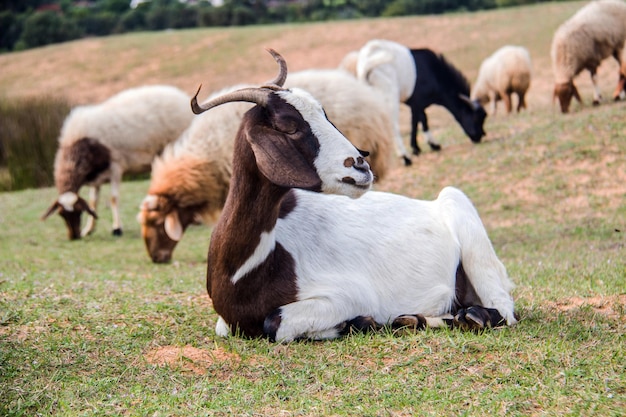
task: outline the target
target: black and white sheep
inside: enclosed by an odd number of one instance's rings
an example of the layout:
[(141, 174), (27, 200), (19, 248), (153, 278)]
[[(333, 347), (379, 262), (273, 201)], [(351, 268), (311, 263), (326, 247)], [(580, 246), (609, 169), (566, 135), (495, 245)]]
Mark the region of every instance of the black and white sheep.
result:
[[(147, 195), (141, 204), (138, 218), (148, 253), (153, 262), (161, 263), (170, 261), (174, 250), (189, 225), (195, 223), (214, 224), (223, 206), (230, 181), (234, 139), (244, 114), (252, 105), (248, 103), (231, 103), (198, 116), (178, 140), (166, 147), (161, 156), (156, 158), (153, 164), (150, 187)], [(308, 70), (289, 75), (285, 85), (298, 86), (308, 91), (323, 104), (328, 115), (334, 122), (338, 129), (358, 147), (371, 150), (368, 160), (379, 178), (383, 177), (389, 168), (392, 155), (392, 123), (373, 90), (342, 70)], [(223, 95), (230, 88), (213, 94), (211, 97)]]
[[(170, 142), (175, 140), (189, 125), (194, 116), (188, 109), (189, 97), (186, 93), (172, 86), (156, 85), (128, 89), (97, 105), (79, 106), (73, 109), (64, 122), (59, 139), (59, 147), (56, 154), (54, 168), (55, 182), (59, 197), (44, 214), (43, 220), (56, 211), (65, 220), (70, 239), (77, 239), (94, 231), (100, 186), (108, 180), (111, 184), (110, 204), (113, 215), (113, 235), (122, 235), (122, 227), (119, 212), (119, 189), (124, 173), (140, 173), (149, 171), (153, 159)], [(78, 194), (83, 185), (90, 185), (89, 204)], [(81, 233), (81, 215), (84, 210), (90, 215)]]
[(198, 105), (194, 98), (191, 106), (196, 114), (235, 100), (257, 104), (244, 117), (236, 138), (230, 190), (221, 216), (212, 233), (208, 254), (207, 289), (219, 318), (215, 332), (225, 336), (236, 330), (249, 337), (264, 336), (284, 343), (299, 338), (323, 339), (339, 337), (351, 326), (362, 328), (388, 323), (418, 327), (444, 324), (445, 320), (476, 328), (516, 323), (513, 300), (509, 292), (512, 287), (504, 266), (497, 257), (475, 208), (462, 192), (454, 188), (445, 188), (434, 202), (420, 201), (393, 194), (370, 191), (373, 175), (362, 151), (353, 146), (327, 118), (323, 108), (309, 93), (297, 88), (288, 90), (281, 87), (286, 77), (286, 64), (280, 55), (270, 50), (282, 69), (275, 81), (263, 87), (239, 90)]
[[(441, 146), (434, 138), (429, 129), (425, 108), (433, 104), (441, 105), (451, 113), (474, 144), (480, 142), (485, 133), (483, 127), (487, 113), (479, 103), (470, 99), (470, 85), (464, 75), (441, 55), (429, 49), (410, 49), (403, 45), (387, 40), (376, 39), (368, 42), (359, 51), (356, 67), (358, 79), (371, 85), (379, 90), (387, 103), (395, 123), (395, 137), (399, 152), (404, 152), (405, 163), (410, 165), (410, 160), (406, 154), (398, 123), (399, 103), (404, 103), (411, 108), (411, 133), (410, 142), (413, 154), (418, 155), (421, 151), (417, 142), (417, 125), (421, 124), (428, 143), (432, 150), (440, 150)], [(342, 62), (342, 67), (350, 68), (350, 53)]]
[(472, 90), (472, 100), (476, 100), (484, 106), (491, 101), (492, 105), (492, 114), (496, 113), (498, 100), (503, 100), (508, 114), (512, 111), (511, 95), (516, 94), (518, 98), (517, 112), (526, 107), (525, 96), (530, 86), (532, 74), (532, 66), (529, 51), (522, 46), (507, 45), (500, 48), (482, 62), (476, 81)]
[(623, 58), (626, 35), (626, 3), (620, 0), (597, 0), (587, 4), (557, 29), (553, 37), (551, 48), (552, 65), (555, 78), (554, 98), (558, 98), (562, 113), (568, 113), (572, 97), (582, 104), (580, 95), (573, 81), (576, 76), (584, 70), (589, 70), (593, 87), (593, 105), (600, 104), (601, 96), (597, 81), (597, 69), (603, 60), (610, 56), (614, 57), (620, 65), (620, 70), (618, 76), (618, 85), (612, 97), (616, 100), (624, 97), (624, 80), (626, 76), (626, 63)]

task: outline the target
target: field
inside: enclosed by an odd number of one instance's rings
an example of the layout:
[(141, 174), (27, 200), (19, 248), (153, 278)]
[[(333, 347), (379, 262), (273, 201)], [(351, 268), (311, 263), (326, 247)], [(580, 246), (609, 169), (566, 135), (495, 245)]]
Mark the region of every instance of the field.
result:
[[(474, 82), (481, 60), (502, 44), (522, 44), (530, 50), (534, 68), (528, 111), (519, 114), (490, 116), (486, 123), (487, 136), (479, 146), (470, 143), (452, 117), (441, 108), (428, 109), (432, 131), (444, 146), (439, 154), (425, 149), (409, 169), (398, 164), (375, 188), (425, 199), (433, 199), (444, 185), (455, 185), (467, 193), (478, 209), (497, 252), (517, 286), (514, 292), (520, 322), (516, 327), (473, 333), (449, 329), (399, 335), (384, 331), (326, 342), (303, 342), (279, 345), (266, 341), (215, 337), (216, 317), (203, 284), (210, 227), (188, 229), (169, 265), (152, 265), (147, 255), (135, 217), (149, 181), (124, 182), (121, 203), (124, 237), (110, 236), (110, 209), (101, 203), (96, 234), (77, 242), (68, 242), (64, 224), (56, 215), (43, 222), (38, 219), (57, 196), (52, 188), (0, 194), (0, 416), (223, 416), (315, 416), (322, 415), (397, 416), (521, 415), (622, 416), (626, 407), (626, 103), (608, 101), (616, 82), (617, 66), (608, 60), (600, 69), (600, 82), (605, 100), (600, 107), (591, 107), (591, 85), (587, 73), (575, 80), (586, 103), (563, 116), (552, 102), (552, 77), (549, 50), (553, 30), (585, 3), (565, 2), (466, 14), (259, 27), (173, 31), (90, 39), (0, 56), (0, 94), (10, 98), (46, 94), (63, 97), (76, 104), (98, 101), (122, 89), (144, 83), (172, 83), (192, 93), (200, 82), (205, 92), (241, 82), (262, 82), (274, 77), (276, 65), (263, 48), (273, 47), (284, 55), (291, 70), (335, 67), (346, 53), (373, 37), (385, 37), (414, 47), (427, 46), (442, 52)], [(402, 125), (408, 137), (408, 111), (404, 111)]]

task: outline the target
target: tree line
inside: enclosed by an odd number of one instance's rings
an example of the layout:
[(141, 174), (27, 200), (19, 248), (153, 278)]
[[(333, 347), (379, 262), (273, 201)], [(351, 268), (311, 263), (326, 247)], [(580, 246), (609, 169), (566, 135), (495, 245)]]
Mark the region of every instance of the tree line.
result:
[(92, 36), (103, 36), (128, 32), (205, 27), (321, 21), (339, 19), (354, 19), (364, 17), (387, 17), (422, 14), (438, 14), (453, 11), (474, 11), (532, 3), (536, 3), (543, 0), (281, 0), (224, 0), (222, 5), (216, 6), (205, 0), (144, 0), (131, 9), (129, 0), (0, 0), (0, 52), (17, 51)]

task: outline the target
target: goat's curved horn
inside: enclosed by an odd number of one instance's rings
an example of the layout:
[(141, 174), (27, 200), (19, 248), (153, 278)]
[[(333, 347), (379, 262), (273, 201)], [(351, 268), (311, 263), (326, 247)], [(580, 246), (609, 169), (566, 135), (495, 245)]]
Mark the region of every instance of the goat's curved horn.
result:
[(267, 105), (268, 95), (270, 91), (281, 90), (284, 83), (287, 77), (287, 64), (283, 57), (273, 49), (267, 48), (268, 51), (274, 58), (279, 65), (279, 73), (276, 78), (260, 88), (246, 88), (234, 91), (217, 97), (201, 105), (196, 100), (201, 88), (201, 84), (191, 101), (192, 111), (196, 114), (200, 114), (214, 107), (230, 102), (242, 101), (254, 103), (263, 106)]
[(471, 98), (464, 94), (458, 94), (459, 98), (468, 105), (474, 110), (476, 110), (478, 106), (477, 107), (477, 103), (470, 99)]
[(284, 59), (279, 53), (269, 47), (267, 50), (273, 57), (279, 65), (279, 73), (276, 78), (268, 83), (266, 87), (270, 87), (276, 86), (282, 88), (286, 80), (288, 71), (287, 70), (287, 65)]
[(202, 86), (200, 86), (191, 101), (191, 105), (192, 111), (196, 114), (200, 114), (214, 107), (230, 102), (249, 102), (265, 106), (267, 103), (269, 91), (261, 88), (246, 88), (234, 91), (217, 97), (201, 105), (197, 101), (197, 96)]

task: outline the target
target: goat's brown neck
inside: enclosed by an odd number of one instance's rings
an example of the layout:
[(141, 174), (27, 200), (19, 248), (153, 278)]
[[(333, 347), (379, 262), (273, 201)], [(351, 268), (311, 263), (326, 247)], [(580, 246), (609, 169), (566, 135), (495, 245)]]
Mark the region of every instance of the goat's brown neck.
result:
[[(261, 336), (263, 329), (263, 321), (267, 315), (277, 307), (295, 300), (296, 289), (291, 275), (274, 269), (275, 261), (280, 258), (281, 265), (287, 266), (290, 272), (292, 263), (287, 259), (289, 256), (281, 247), (277, 247), (263, 264), (259, 266), (261, 279), (254, 277), (246, 277), (236, 284), (231, 281), (235, 274), (254, 253), (260, 242), (262, 233), (271, 231), (275, 226), (280, 213), (281, 202), (288, 190), (273, 184), (259, 172), (252, 150), (246, 139), (238, 135), (235, 146), (233, 173), (229, 193), (221, 216), (211, 235), (207, 269), (207, 290), (212, 299), (215, 310), (231, 325), (238, 328), (249, 336)], [(281, 281), (279, 294), (274, 290), (277, 284), (273, 281)]]

